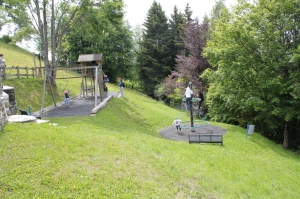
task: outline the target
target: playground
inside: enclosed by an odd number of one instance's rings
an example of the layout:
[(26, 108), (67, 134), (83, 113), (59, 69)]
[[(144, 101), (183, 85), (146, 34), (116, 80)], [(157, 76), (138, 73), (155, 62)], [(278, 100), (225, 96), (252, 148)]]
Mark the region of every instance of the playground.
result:
[[(78, 96), (76, 97), (71, 99), (69, 105), (65, 105), (62, 100), (62, 102), (58, 103), (56, 107), (54, 106), (48, 107), (44, 109), (44, 112), (40, 113), (39, 111), (34, 113), (35, 115), (39, 115), (43, 118), (62, 117), (75, 116), (84, 116), (91, 115), (92, 111), (95, 107), (95, 98), (93, 97), (86, 97)], [(118, 97), (119, 93), (117, 92), (104, 92), (103, 96), (104, 100), (103, 101), (110, 99), (110, 97)], [(101, 108), (106, 105), (101, 103), (98, 105), (98, 109), (102, 109)]]
[(188, 141), (189, 139), (189, 135), (224, 135), (227, 131), (224, 129), (220, 127), (208, 124), (208, 125), (203, 126), (198, 128), (196, 128), (192, 131), (188, 129), (177, 130), (175, 126), (168, 126), (159, 131), (159, 134), (163, 137), (167, 139), (182, 141)]
[[(223, 128), (212, 125), (207, 120), (206, 115), (202, 109), (201, 105), (205, 98), (199, 96), (193, 97), (193, 90), (195, 89), (190, 81), (188, 86), (186, 89), (185, 96), (182, 101), (180, 108), (181, 109), (181, 113), (179, 118), (176, 116), (174, 121), (172, 125), (166, 127), (159, 131), (159, 134), (163, 137), (174, 140), (194, 142), (205, 143), (223, 143), (222, 137), (227, 131)], [(192, 95), (187, 95), (188, 91)]]

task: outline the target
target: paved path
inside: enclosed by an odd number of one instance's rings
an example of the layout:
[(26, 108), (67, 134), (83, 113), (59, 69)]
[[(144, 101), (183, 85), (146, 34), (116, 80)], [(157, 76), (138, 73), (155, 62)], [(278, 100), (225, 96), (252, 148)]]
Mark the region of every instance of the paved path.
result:
[(159, 131), (159, 134), (164, 137), (168, 139), (175, 140), (184, 141), (188, 141), (188, 135), (197, 135), (201, 134), (208, 135), (214, 134), (218, 135), (222, 135), (226, 133), (227, 131), (224, 129), (220, 127), (208, 124), (208, 125), (196, 128), (195, 128), (193, 132), (189, 129), (185, 129), (181, 130), (182, 131), (177, 130), (175, 126), (170, 126), (166, 127)]
[[(57, 107), (53, 106), (44, 109), (44, 112), (41, 114), (38, 112), (33, 113), (36, 115), (40, 115), (43, 118), (59, 117), (78, 116), (84, 116), (91, 115), (92, 110), (95, 108), (95, 97), (86, 97), (88, 98), (80, 97), (76, 97), (71, 99), (69, 105), (64, 105), (64, 103), (62, 102), (57, 103)], [(104, 95), (103, 101), (108, 98), (110, 99), (111, 96), (116, 97), (120, 96), (118, 92), (105, 92)], [(100, 102), (100, 98), (98, 95), (98, 104), (102, 104)]]

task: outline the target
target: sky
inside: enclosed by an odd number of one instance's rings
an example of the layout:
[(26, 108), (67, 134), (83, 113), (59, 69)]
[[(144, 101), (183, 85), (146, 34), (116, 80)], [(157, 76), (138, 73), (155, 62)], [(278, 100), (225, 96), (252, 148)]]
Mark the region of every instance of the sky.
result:
[[(183, 13), (188, 2), (190, 7), (193, 13), (192, 18), (199, 17), (197, 18), (201, 19), (206, 15), (210, 15), (210, 13), (212, 9), (215, 4), (215, 0), (157, 0), (155, 1), (161, 4), (163, 10), (168, 18), (170, 18), (170, 15), (173, 14), (173, 10), (175, 5), (176, 5), (178, 10)], [(146, 16), (154, 0), (123, 0), (123, 1), (126, 5), (126, 9), (125, 7), (126, 12), (125, 19), (129, 21), (130, 25), (133, 27), (139, 24), (141, 25), (145, 22)], [(237, 0), (226, 0), (225, 4), (229, 9), (231, 5), (232, 5), (236, 4)]]

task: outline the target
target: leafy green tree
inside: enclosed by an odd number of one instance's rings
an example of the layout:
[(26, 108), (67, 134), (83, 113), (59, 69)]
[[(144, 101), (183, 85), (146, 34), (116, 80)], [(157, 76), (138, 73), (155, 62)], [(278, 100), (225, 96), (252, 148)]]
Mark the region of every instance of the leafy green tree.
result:
[[(15, 42), (32, 36), (38, 38), (39, 48), (42, 52), (44, 59), (44, 64), (46, 68), (56, 68), (60, 55), (63, 38), (70, 26), (77, 21), (80, 17), (86, 13), (85, 11), (87, 7), (94, 5), (95, 1), (85, 0), (80, 0), (76, 1), (72, 0), (61, 1), (35, 0), (4, 0), (7, 15), (10, 22), (16, 25), (16, 32), (14, 36)], [(53, 83), (55, 83), (55, 75), (50, 72), (46, 75), (52, 78)], [(51, 57), (49, 57), (50, 51), (51, 53)]]
[(217, 1), (216, 1), (214, 6), (213, 7), (212, 11), (211, 11), (209, 20), (210, 28), (211, 31), (215, 30), (215, 25), (216, 21), (220, 20), (222, 15), (227, 15), (225, 14), (229, 12), (227, 7), (225, 5), (225, 0), (219, 0)]
[(133, 57), (131, 32), (129, 25), (123, 22), (123, 3), (120, 1), (105, 1), (95, 7), (89, 8), (89, 13), (85, 15), (72, 26), (66, 38), (66, 42), (64, 44), (64, 51), (65, 58), (61, 61), (66, 62), (71, 61), (71, 63), (76, 62), (79, 54), (103, 53), (103, 70), (109, 77), (112, 82), (116, 81), (118, 77), (123, 77), (128, 78), (132, 69), (132, 61)]
[(209, 106), (210, 116), (215, 120), (239, 124), (245, 126), (248, 121), (256, 125), (256, 129), (266, 136), (276, 141), (283, 143), (283, 146), (287, 148), (297, 148), (300, 142), (299, 121), (300, 111), (298, 107), (300, 106), (299, 95), (299, 60), (293, 57), (297, 57), (297, 50), (299, 46), (300, 30), (300, 4), (292, 0), (275, 0), (273, 1), (261, 0), (255, 4), (251, 4), (241, 1), (230, 16), (224, 16), (221, 20), (216, 23), (216, 30), (212, 33), (212, 38), (205, 51), (205, 55), (213, 66), (218, 67), (217, 71), (207, 71), (203, 77), (209, 81), (209, 90), (207, 98), (207, 103)]
[(104, 36), (100, 43), (100, 46), (102, 50), (104, 58), (103, 65), (105, 73), (109, 76), (111, 80), (115, 82), (119, 77), (123, 78), (132, 79), (131, 75), (132, 75), (134, 69), (133, 66), (134, 53), (133, 49), (132, 34), (128, 23), (126, 24), (121, 23), (116, 25), (117, 26)]
[(139, 75), (143, 92), (150, 96), (154, 97), (154, 92), (155, 88), (170, 72), (171, 67), (172, 63), (172, 55), (170, 50), (172, 41), (170, 32), (169, 27), (168, 20), (160, 4), (154, 1), (152, 5), (147, 14), (147, 18), (145, 24), (144, 22), (145, 29), (143, 33), (141, 45), (141, 49), (138, 55), (138, 63), (140, 68)]

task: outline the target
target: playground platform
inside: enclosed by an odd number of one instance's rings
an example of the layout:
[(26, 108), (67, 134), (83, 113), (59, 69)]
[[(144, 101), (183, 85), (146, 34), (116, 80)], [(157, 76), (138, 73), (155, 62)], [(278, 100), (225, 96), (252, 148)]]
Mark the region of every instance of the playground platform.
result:
[(208, 125), (201, 127), (195, 128), (192, 132), (191, 129), (187, 129), (177, 130), (175, 126), (168, 126), (160, 130), (159, 133), (161, 136), (167, 139), (182, 141), (189, 141), (188, 135), (223, 135), (228, 131), (220, 127), (208, 124)]
[[(95, 97), (93, 96), (89, 97), (77, 96), (78, 97), (71, 98), (69, 104), (70, 105), (65, 105), (64, 102), (60, 102), (56, 103), (56, 108), (54, 105), (46, 108), (44, 110), (42, 113), (39, 111), (35, 112), (34, 115), (37, 115), (43, 118), (61, 117), (76, 116), (83, 116), (92, 115), (95, 108)], [(108, 100), (112, 97), (118, 97), (120, 93), (116, 92), (106, 92), (104, 93), (103, 102), (109, 101)], [(105, 103), (99, 102), (101, 101), (99, 95), (98, 98), (98, 103), (97, 109), (101, 109), (102, 107), (100, 106), (105, 106)]]

